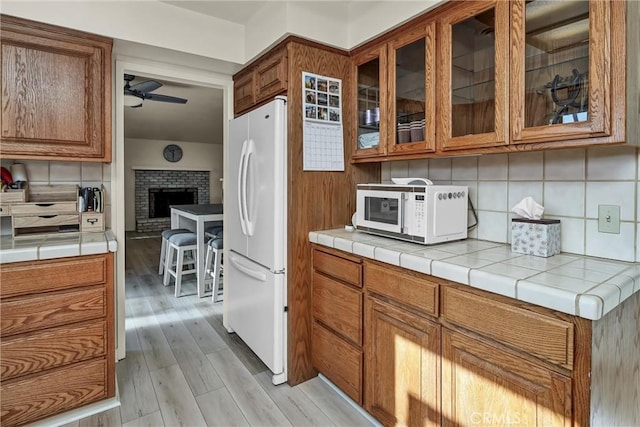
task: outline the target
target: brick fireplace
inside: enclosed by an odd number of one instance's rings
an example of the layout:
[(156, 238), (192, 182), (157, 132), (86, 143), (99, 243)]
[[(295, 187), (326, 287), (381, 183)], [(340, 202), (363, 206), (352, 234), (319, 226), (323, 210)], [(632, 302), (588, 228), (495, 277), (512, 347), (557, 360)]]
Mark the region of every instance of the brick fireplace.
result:
[(208, 171), (145, 170), (135, 170), (135, 197), (136, 231), (141, 232), (161, 231), (170, 227), (170, 212), (166, 207), (170, 204), (205, 204), (210, 202), (210, 179)]

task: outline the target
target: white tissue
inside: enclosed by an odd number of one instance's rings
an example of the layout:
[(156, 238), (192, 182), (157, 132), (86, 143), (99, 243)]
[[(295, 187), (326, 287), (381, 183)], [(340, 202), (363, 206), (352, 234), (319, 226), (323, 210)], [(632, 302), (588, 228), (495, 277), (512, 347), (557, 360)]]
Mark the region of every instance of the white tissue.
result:
[(537, 220), (541, 219), (542, 215), (544, 211), (544, 207), (537, 203), (533, 198), (529, 196), (523, 199), (512, 208), (512, 212), (516, 213), (516, 214), (528, 219)]

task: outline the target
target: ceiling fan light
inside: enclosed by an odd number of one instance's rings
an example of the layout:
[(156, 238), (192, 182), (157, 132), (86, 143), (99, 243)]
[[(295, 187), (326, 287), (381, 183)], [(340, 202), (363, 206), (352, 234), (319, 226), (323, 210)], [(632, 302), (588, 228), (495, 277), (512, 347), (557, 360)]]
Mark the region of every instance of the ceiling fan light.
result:
[(144, 100), (140, 98), (133, 95), (125, 94), (124, 97), (124, 105), (130, 107), (137, 107), (142, 105), (143, 101)]

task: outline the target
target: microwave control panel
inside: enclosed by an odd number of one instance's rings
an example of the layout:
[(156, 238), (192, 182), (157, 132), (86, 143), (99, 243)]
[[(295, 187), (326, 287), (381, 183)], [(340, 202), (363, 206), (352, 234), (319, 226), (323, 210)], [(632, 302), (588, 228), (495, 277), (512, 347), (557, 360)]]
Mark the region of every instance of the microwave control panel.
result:
[(425, 198), (425, 194), (415, 194), (414, 212), (415, 216), (415, 226), (416, 234), (420, 236), (424, 235), (425, 231), (426, 217)]

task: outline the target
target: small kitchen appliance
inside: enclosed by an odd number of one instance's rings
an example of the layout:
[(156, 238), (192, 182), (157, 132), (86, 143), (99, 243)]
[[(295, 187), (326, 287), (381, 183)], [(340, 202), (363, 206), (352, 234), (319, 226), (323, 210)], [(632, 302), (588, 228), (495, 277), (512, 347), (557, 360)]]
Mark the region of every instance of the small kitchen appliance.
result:
[(357, 230), (373, 234), (424, 244), (433, 244), (467, 238), (468, 206), (468, 186), (434, 185), (428, 179), (411, 179), (395, 180), (394, 184), (357, 184), (357, 200), (356, 223)]

